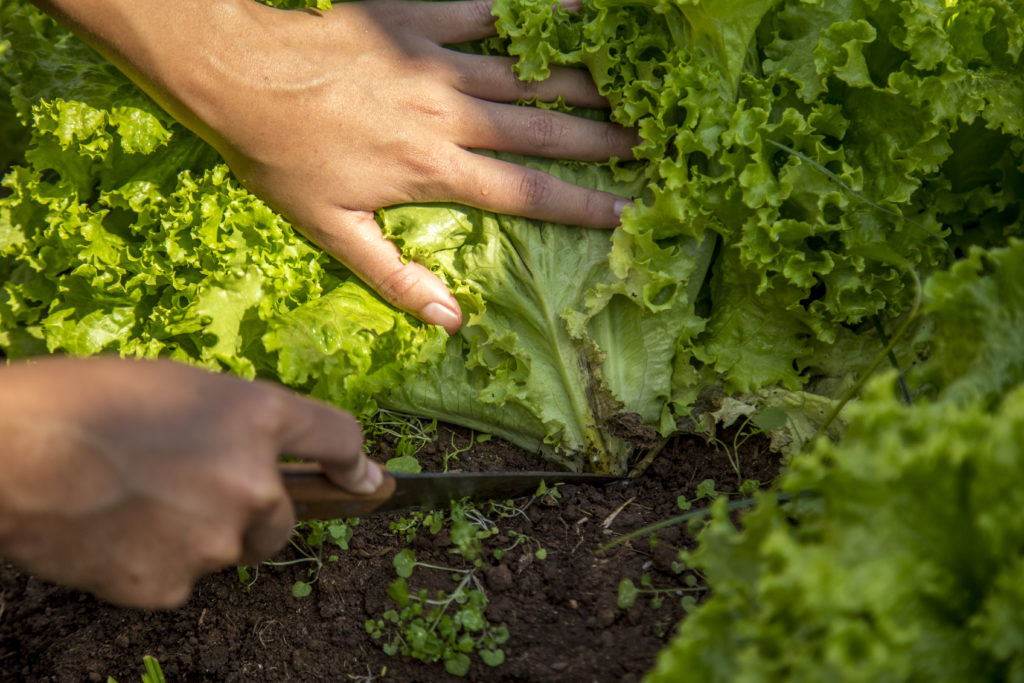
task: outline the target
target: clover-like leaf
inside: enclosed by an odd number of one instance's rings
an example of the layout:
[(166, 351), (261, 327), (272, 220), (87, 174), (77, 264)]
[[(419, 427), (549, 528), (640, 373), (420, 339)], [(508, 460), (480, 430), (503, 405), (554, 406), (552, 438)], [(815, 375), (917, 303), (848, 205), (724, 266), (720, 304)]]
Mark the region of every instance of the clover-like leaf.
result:
[(622, 609), (627, 609), (631, 607), (635, 604), (638, 594), (638, 590), (632, 580), (626, 578), (619, 582), (618, 590), (617, 605)]
[(415, 554), (411, 549), (406, 548), (397, 553), (393, 560), (393, 564), (397, 573), (400, 577), (407, 578), (411, 576), (416, 563)]

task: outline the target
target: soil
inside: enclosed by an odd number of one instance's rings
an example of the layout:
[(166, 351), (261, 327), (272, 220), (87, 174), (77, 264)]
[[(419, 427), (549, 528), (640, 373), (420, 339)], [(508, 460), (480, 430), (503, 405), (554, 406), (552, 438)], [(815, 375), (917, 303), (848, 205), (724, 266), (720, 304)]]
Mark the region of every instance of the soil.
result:
[[(734, 434), (722, 434), (717, 444), (695, 436), (675, 436), (651, 459), (643, 475), (626, 484), (603, 487), (561, 486), (558, 499), (550, 496), (515, 501), (523, 512), (497, 521), (502, 533), (484, 541), (484, 565), (474, 570), (487, 597), (486, 619), (508, 628), (504, 663), (492, 668), (472, 654), (470, 672), (461, 679), (447, 673), (442, 662), (424, 663), (407, 656), (384, 653), (385, 638), (373, 639), (364, 623), (395, 607), (387, 588), (397, 578), (392, 559), (403, 548), (412, 547), (418, 561), (462, 569), (474, 566), (455, 553), (445, 529), (434, 535), (422, 527), (410, 544), (389, 527), (411, 513), (372, 515), (359, 520), (347, 551), (335, 549), (336, 560), (326, 558), (308, 597), (292, 597), (292, 584), (308, 578), (309, 562), (280, 564), (304, 558), (296, 547), (287, 547), (245, 583), (234, 568), (203, 578), (189, 602), (179, 610), (154, 612), (120, 608), (27, 575), (0, 561), (0, 681), (139, 681), (146, 653), (157, 658), (168, 681), (393, 681), (427, 683), (445, 681), (542, 682), (639, 681), (685, 615), (680, 595), (703, 596), (705, 587), (674, 565), (678, 549), (692, 547), (694, 540), (685, 523), (657, 531), (655, 543), (646, 534), (601, 553), (598, 548), (621, 535), (679, 514), (677, 496), (693, 499), (700, 481), (713, 478), (719, 492), (736, 492), (741, 482), (730, 456)], [(418, 454), (426, 470), (441, 470), (445, 454), (467, 448), (447, 461), (450, 470), (554, 469), (536, 456), (494, 439), (481, 443), (465, 430), (439, 425), (436, 439)], [(757, 437), (743, 441), (738, 452), (743, 478), (767, 483), (779, 472), (780, 460)], [(626, 610), (617, 605), (619, 582), (629, 578), (639, 587), (645, 574), (653, 587), (674, 589), (656, 609), (645, 594)], [(450, 573), (418, 567), (408, 581), (410, 588), (455, 588)], [(547, 551), (541, 560), (533, 543), (524, 543), (496, 560), (491, 550), (512, 545), (515, 533), (528, 535)], [(374, 457), (382, 462), (394, 456), (395, 442), (376, 442)]]

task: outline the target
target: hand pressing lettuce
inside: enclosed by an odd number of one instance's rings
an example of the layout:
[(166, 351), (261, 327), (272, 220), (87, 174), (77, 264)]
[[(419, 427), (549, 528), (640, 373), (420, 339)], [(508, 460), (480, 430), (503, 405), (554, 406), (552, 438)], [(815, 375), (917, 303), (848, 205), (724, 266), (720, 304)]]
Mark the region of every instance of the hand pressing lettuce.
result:
[[(862, 2), (671, 2), (652, 5), (596, 0), (573, 14), (544, 2), (497, 3), (499, 35), (458, 49), (518, 56), (518, 74), (534, 80), (515, 91), (551, 99), (575, 65), (586, 65), (616, 124), (639, 131), (636, 160), (610, 164), (537, 159), (496, 151), (493, 156), (611, 196), (638, 198), (615, 231), (593, 231), (505, 215), (462, 204), (407, 204), (374, 212), (374, 225), (407, 262), (434, 274), (452, 291), (463, 318), (459, 334), (450, 337), (394, 310), (350, 271), (295, 234), (281, 216), (245, 190), (205, 144), (170, 119), (104, 61), (17, 3), (3, 4), (7, 73), (22, 120), (33, 123), (31, 148), (5, 181), (12, 193), (0, 206), (1, 342), (10, 355), (62, 351), (172, 357), (249, 376), (274, 378), (364, 415), (381, 405), (494, 432), (569, 466), (625, 471), (635, 447), (655, 442), (685, 420), (714, 412), (721, 395), (758, 408), (781, 405), (791, 426), (820, 420), (822, 404), (843, 395), (885, 347), (874, 322), (891, 336), (916, 309), (917, 282), (946, 269), (973, 246), (993, 249), (1020, 233), (1024, 159), (1020, 19), (1013, 3)], [(906, 335), (894, 351), (904, 370), (936, 350), (941, 338)]]
[(49, 0), (38, 2), (109, 59), (174, 116), (218, 150), (243, 185), (254, 192), (396, 306), (454, 333), (461, 325), (461, 311), (442, 281), (418, 263), (405, 261), (392, 243), (383, 239), (371, 212), (382, 207), (414, 201), (454, 201), (495, 211), (596, 228), (615, 227), (627, 199), (585, 188), (536, 171), (472, 153), (477, 148), (592, 161), (630, 157), (636, 134), (612, 124), (508, 104), (526, 96), (590, 107), (607, 106), (584, 71), (560, 68), (543, 87), (529, 88), (512, 76), (510, 59), (466, 54), (443, 46), (489, 37), (495, 33), (490, 0), (452, 3), (376, 2), (341, 4), (328, 10), (284, 11), (247, 0), (145, 3), (111, 1), (86, 3)]
[[(366, 3), (324, 12), (285, 12), (242, 0), (154, 2), (41, 0), (37, 3), (98, 49), (166, 109), (217, 148), (241, 180), (393, 302), (455, 334), (462, 313), (443, 283), (420, 264), (404, 262), (394, 244), (384, 240), (371, 212), (386, 203), (448, 199), (599, 227), (613, 227), (627, 201), (468, 151), (476, 146), (587, 159), (628, 154), (634, 135), (610, 124), (494, 103), (518, 98), (524, 89), (508, 74), (508, 61), (444, 51), (442, 43), (487, 37), (493, 30), (488, 4)], [(22, 362), (0, 369), (0, 470), (0, 553), (32, 573), (132, 607), (170, 607), (184, 602), (198, 576), (224, 567), (264, 559), (284, 545), (295, 521), (292, 507), (274, 464), (283, 454), (318, 460), (338, 486), (369, 494), (380, 484), (381, 470), (362, 453), (358, 422), (344, 412), (264, 383), (208, 373), (176, 363), (107, 358)], [(263, 288), (287, 292), (311, 273), (281, 273), (291, 260), (315, 263), (319, 255), (288, 231), (286, 240), (272, 242), (275, 230), (256, 231), (243, 203), (280, 234), (282, 220), (226, 179), (223, 165), (204, 175), (204, 182), (220, 182), (242, 201), (218, 203), (179, 171), (208, 157), (196, 143), (164, 150), (181, 129), (103, 63), (26, 5), (1, 7), (0, 84), (11, 102), (0, 108), (37, 123), (24, 162), (4, 182), (14, 197), (0, 211), (0, 251), (15, 258), (2, 305), (5, 319), (20, 318), (0, 342), (11, 356), (33, 352), (41, 335), (70, 336), (47, 347), (78, 354), (106, 350), (114, 339), (141, 342), (135, 356), (165, 350), (160, 339), (144, 339), (135, 328), (143, 320), (156, 321), (165, 340), (199, 330), (216, 340), (210, 356), (234, 367), (230, 333), (249, 329), (246, 308), (266, 304)], [(565, 71), (542, 98), (556, 92), (581, 105), (604, 103), (582, 73)], [(181, 204), (159, 195), (173, 183), (198, 191), (198, 226), (171, 226)], [(224, 287), (191, 278), (186, 268), (157, 268), (160, 259), (194, 259)], [(191, 280), (200, 327), (174, 309), (189, 297), (166, 286)], [(246, 226), (218, 243), (219, 222), (233, 216)], [(88, 290), (104, 282), (129, 298), (119, 303)], [(263, 250), (247, 264), (242, 235), (254, 240)], [(78, 59), (51, 70), (62, 53)], [(30, 262), (42, 268), (33, 274), (21, 268)]]

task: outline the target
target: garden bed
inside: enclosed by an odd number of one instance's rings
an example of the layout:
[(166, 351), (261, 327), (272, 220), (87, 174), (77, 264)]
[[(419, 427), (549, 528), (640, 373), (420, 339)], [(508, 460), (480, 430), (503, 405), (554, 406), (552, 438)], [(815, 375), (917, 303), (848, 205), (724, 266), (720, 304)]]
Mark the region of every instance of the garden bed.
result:
[[(704, 589), (676, 565), (677, 550), (694, 542), (684, 524), (659, 531), (654, 544), (646, 535), (601, 553), (598, 549), (620, 535), (678, 514), (677, 497), (696, 498), (700, 482), (713, 479), (718, 492), (736, 491), (741, 483), (734, 466), (738, 457), (743, 478), (767, 482), (778, 472), (779, 461), (759, 438), (744, 441), (736, 454), (730, 434), (715, 444), (693, 436), (676, 437), (667, 444), (638, 481), (605, 488), (559, 487), (559, 496), (514, 501), (517, 512), (502, 518), (482, 504), (478, 509), (497, 525), (499, 533), (483, 540), (483, 565), (474, 571), (488, 599), (485, 615), (490, 624), (508, 628), (504, 662), (492, 669), (473, 653), (468, 674), (462, 680), (447, 673), (442, 662), (429, 663), (383, 652), (385, 637), (374, 639), (364, 625), (395, 607), (387, 588), (396, 578), (393, 556), (409, 547), (419, 562), (469, 570), (473, 566), (455, 553), (446, 528), (434, 534), (422, 527), (411, 542), (389, 527), (409, 521), (409, 512), (365, 517), (355, 526), (348, 550), (333, 549), (335, 561), (321, 548), (322, 565), (308, 597), (292, 597), (294, 582), (307, 579), (312, 562), (262, 566), (244, 583), (233, 569), (202, 579), (188, 604), (175, 611), (153, 612), (116, 608), (85, 595), (34, 579), (8, 564), (0, 564), (0, 679), (34, 681), (139, 680), (144, 654), (155, 655), (169, 681), (297, 680), (492, 681), (634, 681), (642, 678), (684, 614), (680, 596), (700, 597)], [(418, 454), (425, 469), (440, 469), (447, 453), (451, 470), (546, 468), (537, 458), (496, 439), (479, 443), (466, 431), (441, 426)], [(448, 572), (417, 568), (407, 582), (411, 588), (454, 590), (453, 580)], [(642, 590), (645, 575), (653, 587), (679, 589), (665, 594), (640, 593), (632, 608), (619, 607), (619, 584), (626, 578)], [(374, 457), (383, 461), (395, 456), (396, 440), (383, 438), (374, 445)], [(274, 562), (303, 560), (310, 549), (301, 545), (281, 551)], [(493, 551), (513, 545), (516, 539), (528, 539), (496, 559)], [(656, 609), (650, 604), (653, 596), (664, 598)]]

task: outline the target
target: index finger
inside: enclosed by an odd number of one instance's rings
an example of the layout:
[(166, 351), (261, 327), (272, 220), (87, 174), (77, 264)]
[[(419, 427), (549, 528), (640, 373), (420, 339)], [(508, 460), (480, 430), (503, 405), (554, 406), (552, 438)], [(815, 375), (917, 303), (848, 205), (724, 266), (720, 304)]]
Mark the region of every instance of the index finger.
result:
[(382, 480), (381, 468), (363, 453), (363, 439), (360, 424), (351, 414), (319, 401), (285, 391), (281, 406), (286, 427), (281, 433), (278, 443), (278, 452), (320, 462), (327, 476), (337, 485), (353, 493), (371, 493), (377, 489)]

